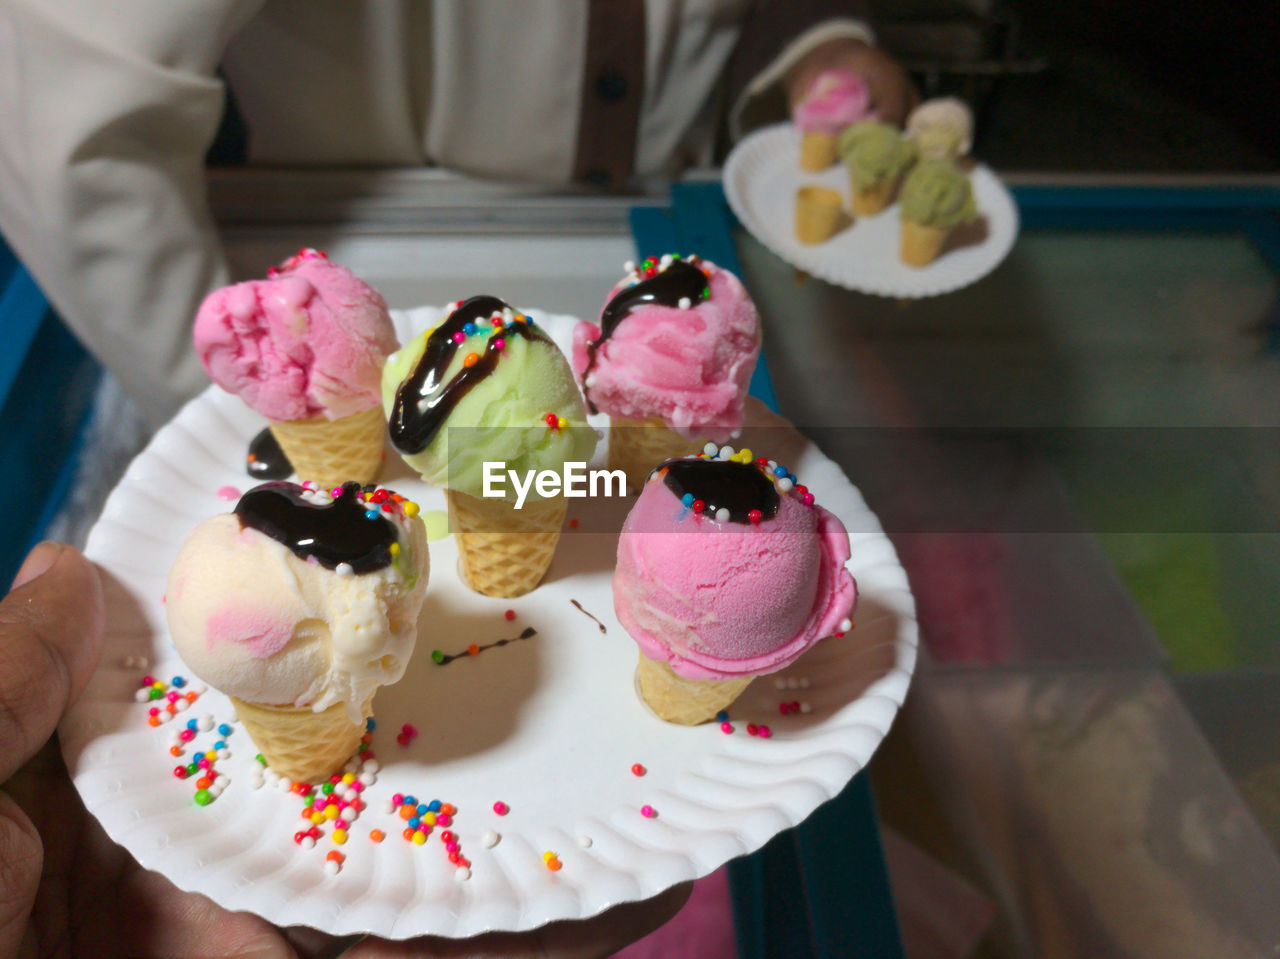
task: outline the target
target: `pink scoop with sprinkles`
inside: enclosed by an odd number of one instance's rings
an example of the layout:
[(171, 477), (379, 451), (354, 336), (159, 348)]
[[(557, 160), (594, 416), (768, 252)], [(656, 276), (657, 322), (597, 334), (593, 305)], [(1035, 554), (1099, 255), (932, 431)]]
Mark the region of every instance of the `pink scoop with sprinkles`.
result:
[(844, 563), (850, 558), (849, 536), (840, 520), (814, 502), (814, 496), (782, 465), (709, 444), (702, 456), (667, 461), (653, 472), (624, 523), (619, 541), (613, 591), (616, 616), (647, 658), (666, 663), (675, 674), (687, 680), (725, 680), (771, 673), (788, 666), (820, 639), (842, 630), (856, 605), (856, 586)]

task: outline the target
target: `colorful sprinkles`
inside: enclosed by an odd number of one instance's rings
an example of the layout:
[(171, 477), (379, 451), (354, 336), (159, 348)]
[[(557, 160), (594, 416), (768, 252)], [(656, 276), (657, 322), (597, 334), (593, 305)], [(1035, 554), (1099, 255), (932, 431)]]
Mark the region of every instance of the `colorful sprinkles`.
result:
[[(749, 722), (744, 725), (748, 736), (764, 738), (769, 738), (773, 735), (771, 729), (768, 725)], [(731, 734), (735, 731), (735, 727), (730, 721), (729, 713), (725, 710), (720, 710), (715, 717), (721, 732), (727, 735)]]
[(412, 740), (418, 737), (418, 731), (411, 723), (404, 723), (396, 738), (397, 743), (403, 747), (407, 747)]
[(286, 272), (293, 270), (307, 260), (328, 260), (327, 255), (322, 251), (311, 248), (301, 248), (296, 254), (283, 262), (278, 266), (269, 267), (266, 274), (268, 278), (273, 279)]
[[(754, 466), (781, 496), (786, 495), (811, 508), (815, 503), (814, 496), (789, 469), (773, 460), (755, 456), (750, 448), (736, 450), (731, 446), (708, 442), (697, 455), (696, 460), (733, 463)], [(735, 521), (757, 525), (769, 517), (758, 508), (734, 515), (728, 508), (695, 497), (692, 493), (684, 492), (680, 496), (682, 506), (696, 517), (708, 517), (722, 524)], [(675, 464), (674, 460), (651, 472), (648, 482), (668, 478), (668, 486), (672, 485), (668, 473)], [(772, 511), (776, 503), (769, 506)]]
[[(181, 780), (193, 780), (193, 800), (197, 806), (207, 806), (218, 798), (230, 783), (230, 778), (215, 768), (218, 761), (230, 758), (231, 754), (226, 742), (233, 729), (225, 722), (217, 727), (216, 740), (210, 748), (194, 752), (187, 761), (171, 767), (172, 777)], [(192, 684), (182, 675), (174, 675), (166, 682), (145, 674), (135, 694), (135, 700), (144, 703), (164, 701), (164, 705), (148, 706), (147, 724), (154, 727), (170, 722), (196, 702), (205, 690), (203, 686)], [(167, 751), (170, 758), (183, 758), (199, 734), (213, 731), (215, 727), (213, 715), (205, 714), (199, 717), (188, 719), (182, 727), (171, 734)], [(134, 663), (146, 658), (138, 656)]]
[[(628, 287), (652, 278), (667, 270), (674, 264), (682, 260), (681, 254), (669, 253), (656, 257), (648, 257), (637, 263), (629, 260), (624, 262), (624, 280)], [(705, 269), (697, 265), (699, 261), (696, 256), (691, 256), (683, 261), (695, 265), (707, 278), (708, 285), (701, 290), (698, 302), (710, 299), (710, 278)], [(681, 297), (675, 302), (679, 309), (691, 309), (695, 304), (690, 297)]]
[(143, 677), (134, 695), (135, 702), (144, 703), (150, 702), (157, 704), (149, 707), (147, 715), (148, 725), (155, 727), (169, 722), (179, 714), (189, 709), (206, 689), (202, 686), (193, 686), (187, 689), (187, 680), (181, 676), (174, 676), (168, 683), (149, 674)]
[[(363, 797), (364, 790), (376, 782), (379, 765), (372, 752), (372, 720), (369, 720), (357, 755), (345, 765), (343, 772), (333, 774), (326, 780), (315, 783), (292, 781), (268, 768), (256, 767), (251, 775), (251, 784), (255, 789), (267, 785), (300, 797), (302, 802), (301, 815), (304, 826), (293, 834), (294, 842), (303, 848), (312, 849), (326, 836), (337, 846), (346, 845), (350, 839), (352, 826), (367, 805)], [(324, 869), (327, 875), (336, 875), (345, 863), (346, 855), (336, 850), (331, 850), (326, 853)], [(374, 829), (368, 834), (372, 842), (380, 842), (384, 836), (381, 830)], [(263, 760), (260, 753), (257, 758), (261, 764)]]
[[(501, 330), (519, 324), (527, 324), (531, 327), (536, 326), (531, 318), (507, 305), (501, 311), (495, 310), (487, 317), (480, 317), (475, 321), (469, 321), (463, 324), (460, 330), (453, 332), (451, 338), (454, 343), (461, 345), (471, 338), (478, 337), (485, 339), (495, 349), (504, 351), (506, 344), (505, 336), (489, 340), (495, 330)], [(464, 366), (469, 367), (474, 365), (482, 358), (479, 352), (468, 352), (463, 359)], [(442, 321), (446, 320), (467, 301), (459, 300), (451, 304)], [(429, 338), (439, 327), (433, 327), (426, 332)]]
[(435, 799), (424, 802), (419, 800), (416, 796), (397, 792), (392, 796), (387, 808), (404, 822), (401, 834), (404, 840), (413, 845), (423, 845), (438, 827), (438, 837), (445, 850), (447, 860), (456, 867), (455, 878), (461, 881), (470, 877), (470, 862), (462, 853), (460, 842), (455, 832), (449, 829), (457, 812), (456, 807), (450, 803)]

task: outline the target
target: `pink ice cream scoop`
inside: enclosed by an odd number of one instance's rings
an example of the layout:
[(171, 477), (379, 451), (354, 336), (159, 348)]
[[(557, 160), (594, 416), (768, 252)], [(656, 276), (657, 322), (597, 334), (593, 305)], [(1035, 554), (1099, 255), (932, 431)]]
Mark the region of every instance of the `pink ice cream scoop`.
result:
[(822, 131), (836, 133), (869, 115), (870, 95), (867, 85), (859, 75), (847, 69), (833, 69), (819, 73), (793, 112), (793, 120), (799, 129), (806, 132)]
[(203, 302), (196, 316), (193, 335), (197, 352), (209, 376), (222, 388), (240, 396), (247, 405), (274, 422), (324, 417), (334, 420), (381, 405), (381, 371), (385, 357), (399, 346), (384, 298), (349, 270), (328, 260), (320, 251), (305, 250), (268, 273), (267, 279), (244, 282), (214, 291)]
[(760, 350), (761, 335), (758, 311), (735, 275), (702, 258), (666, 255), (628, 268), (628, 275), (613, 288), (598, 323), (582, 322), (574, 329), (572, 363), (591, 412), (602, 411), (615, 418), (638, 420), (660, 417), (668, 427), (688, 438), (727, 441), (743, 426), (745, 393)]
[(670, 460), (653, 472), (621, 528), (613, 586), (615, 613), (647, 658), (667, 663), (678, 676), (692, 680), (723, 680), (770, 673), (787, 667), (822, 637), (846, 630), (856, 602), (856, 585), (844, 565), (850, 556), (849, 535), (838, 518), (814, 503), (812, 495), (785, 470), (735, 454), (732, 459), (697, 457)]

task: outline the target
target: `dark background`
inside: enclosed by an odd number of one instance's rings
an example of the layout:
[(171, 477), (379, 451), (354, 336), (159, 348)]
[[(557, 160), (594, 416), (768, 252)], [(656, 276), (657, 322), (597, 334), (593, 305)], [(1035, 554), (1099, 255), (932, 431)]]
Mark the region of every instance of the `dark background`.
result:
[[(1248, 173), (1280, 173), (1280, 0), (1225, 0), (1213, 5), (1182, 0), (870, 0), (879, 39), (909, 70), (927, 95), (956, 94), (972, 103), (977, 116), (974, 152), (993, 167), (1004, 171)], [(246, 132), (229, 98), (228, 114), (208, 157), (213, 166), (235, 165), (244, 161)]]
[(1006, 0), (878, 0), (882, 38), (906, 37), (902, 58), (928, 67), (931, 50), (909, 43), (925, 23), (946, 27), (937, 36), (962, 53), (949, 64), (939, 55), (940, 71), (915, 71), (925, 88), (968, 95), (978, 108), (976, 152), (998, 169), (1129, 172), (1278, 172), (1280, 165), (1280, 5), (1273, 0), (1241, 0), (1213, 5), (1185, 0), (1137, 3), (1132, 0)]

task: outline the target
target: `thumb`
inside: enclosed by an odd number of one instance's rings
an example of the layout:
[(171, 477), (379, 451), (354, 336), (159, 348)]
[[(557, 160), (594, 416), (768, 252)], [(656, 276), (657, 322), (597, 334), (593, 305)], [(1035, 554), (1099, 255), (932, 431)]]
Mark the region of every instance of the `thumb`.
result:
[(31, 551), (15, 579), (13, 589), (0, 603), (0, 783), (4, 782), (48, 741), (67, 706), (82, 692), (97, 664), (103, 640), (104, 618), (102, 588), (96, 568), (74, 548), (55, 543), (42, 543)]

